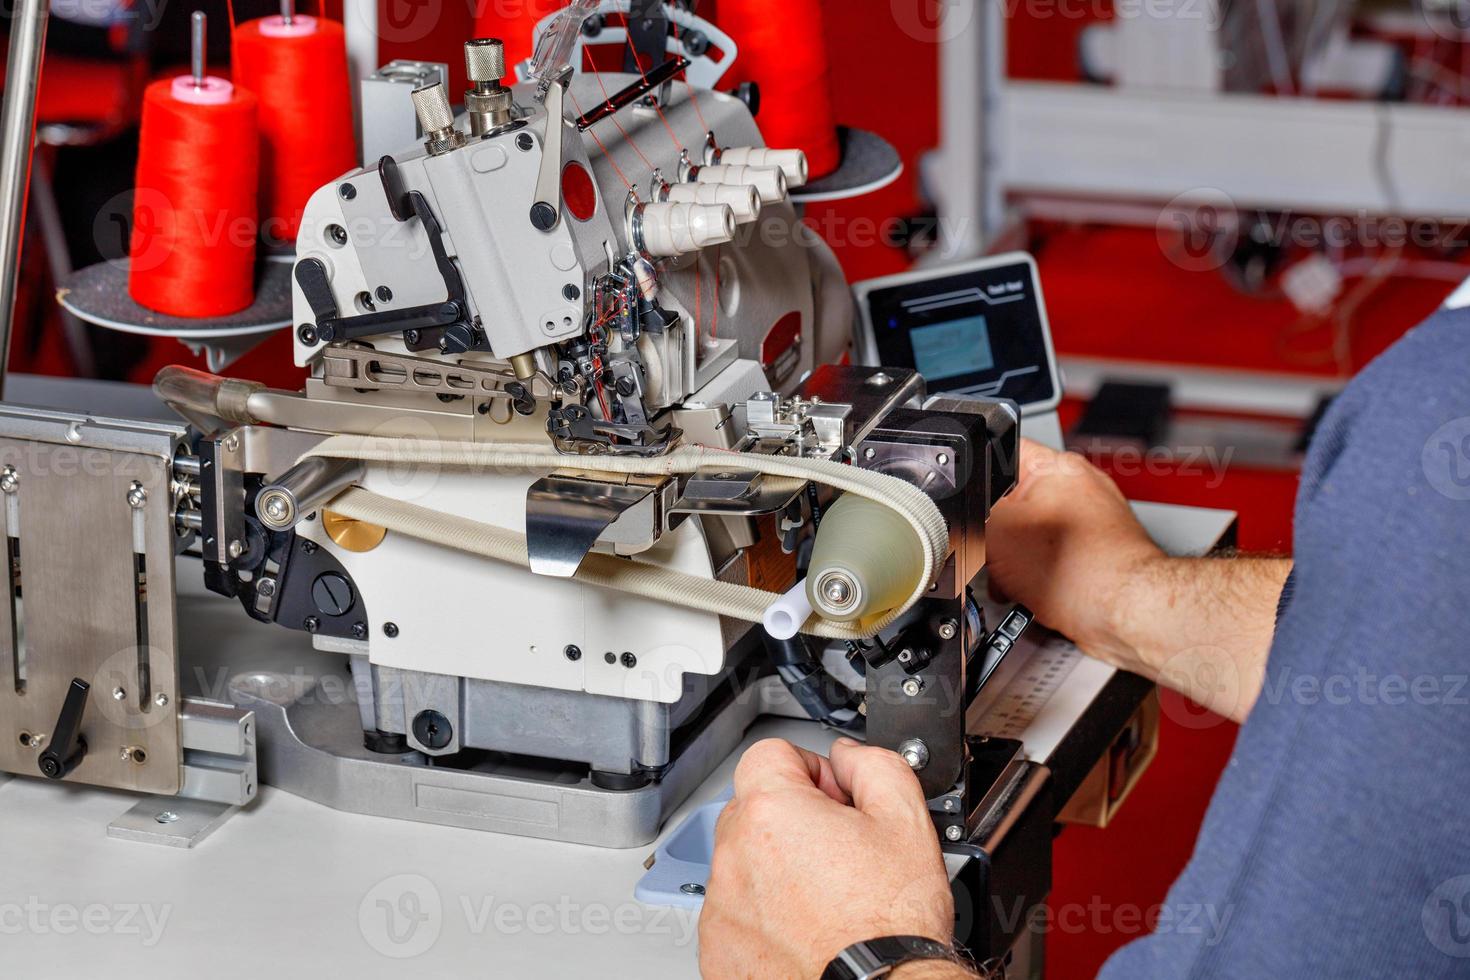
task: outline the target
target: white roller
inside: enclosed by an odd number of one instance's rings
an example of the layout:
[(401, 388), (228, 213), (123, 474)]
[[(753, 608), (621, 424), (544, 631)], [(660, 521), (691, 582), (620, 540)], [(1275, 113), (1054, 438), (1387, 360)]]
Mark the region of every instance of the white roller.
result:
[(642, 206), (639, 222), (641, 248), (646, 254), (654, 256), (676, 256), (732, 241), (736, 232), (736, 219), (730, 207), (722, 204), (650, 203)]
[(665, 199), (670, 202), (730, 206), (738, 224), (745, 224), (758, 218), (761, 208), (761, 200), (757, 190), (753, 185), (686, 182), (670, 185), (665, 194)]
[(751, 185), (755, 187), (762, 202), (768, 204), (780, 202), (787, 196), (787, 184), (784, 173), (778, 168), (772, 167), (768, 168), (749, 166), (715, 165), (700, 167), (693, 171), (693, 179), (700, 183), (743, 185)]
[(780, 640), (789, 639), (797, 634), (813, 612), (813, 608), (807, 596), (806, 579), (801, 579), (789, 590), (767, 606), (762, 617), (762, 622), (767, 632), (774, 638)]
[(806, 154), (801, 149), (776, 149), (768, 147), (739, 146), (723, 148), (718, 157), (720, 165), (738, 165), (781, 169), (789, 188), (800, 188), (808, 182), (809, 172)]

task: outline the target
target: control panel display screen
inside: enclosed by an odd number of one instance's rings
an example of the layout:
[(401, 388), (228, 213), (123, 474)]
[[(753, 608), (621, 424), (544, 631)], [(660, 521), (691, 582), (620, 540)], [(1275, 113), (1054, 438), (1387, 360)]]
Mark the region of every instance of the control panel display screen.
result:
[(1053, 408), (1059, 395), (1042, 298), (1033, 263), (1023, 254), (1013, 253), (960, 269), (903, 275), (859, 284), (857, 290), (870, 333), (873, 363), (915, 369), (929, 381), (930, 391), (1011, 399), (1023, 407)]
[(986, 371), (994, 367), (994, 358), (989, 339), (986, 318), (982, 315), (918, 327), (912, 330), (910, 336), (916, 369), (930, 381), (934, 381)]

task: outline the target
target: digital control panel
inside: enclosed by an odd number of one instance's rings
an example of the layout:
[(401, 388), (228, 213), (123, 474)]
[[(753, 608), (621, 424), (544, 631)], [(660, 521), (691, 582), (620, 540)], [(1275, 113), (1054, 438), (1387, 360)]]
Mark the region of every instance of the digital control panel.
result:
[(1060, 385), (1035, 261), (1026, 253), (1009, 253), (940, 269), (916, 271), (855, 284), (854, 289), (860, 314), (859, 355), (866, 363), (913, 368), (925, 377), (930, 392), (1008, 399), (1020, 404), (1024, 415), (1053, 410), (1060, 399)]

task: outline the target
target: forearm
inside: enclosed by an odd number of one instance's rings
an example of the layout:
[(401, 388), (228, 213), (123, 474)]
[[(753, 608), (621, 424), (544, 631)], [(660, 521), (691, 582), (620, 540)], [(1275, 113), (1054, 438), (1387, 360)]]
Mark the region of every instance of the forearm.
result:
[(1095, 636), (1078, 640), (1087, 652), (1149, 678), (1184, 695), (1219, 714), (1240, 721), (1246, 717), (1259, 694), (1274, 630), (1279, 597), (1292, 563), (1281, 558), (1185, 558), (1153, 557), (1139, 562), (1119, 577), (1115, 593), (1107, 598), (1103, 629)]

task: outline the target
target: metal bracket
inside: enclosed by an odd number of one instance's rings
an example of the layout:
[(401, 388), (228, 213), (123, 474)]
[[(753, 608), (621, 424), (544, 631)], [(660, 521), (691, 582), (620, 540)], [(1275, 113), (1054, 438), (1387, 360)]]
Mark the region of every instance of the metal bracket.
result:
[(221, 826), (239, 807), (205, 801), (151, 796), (142, 800), (108, 826), (109, 838), (187, 849), (196, 846)]

